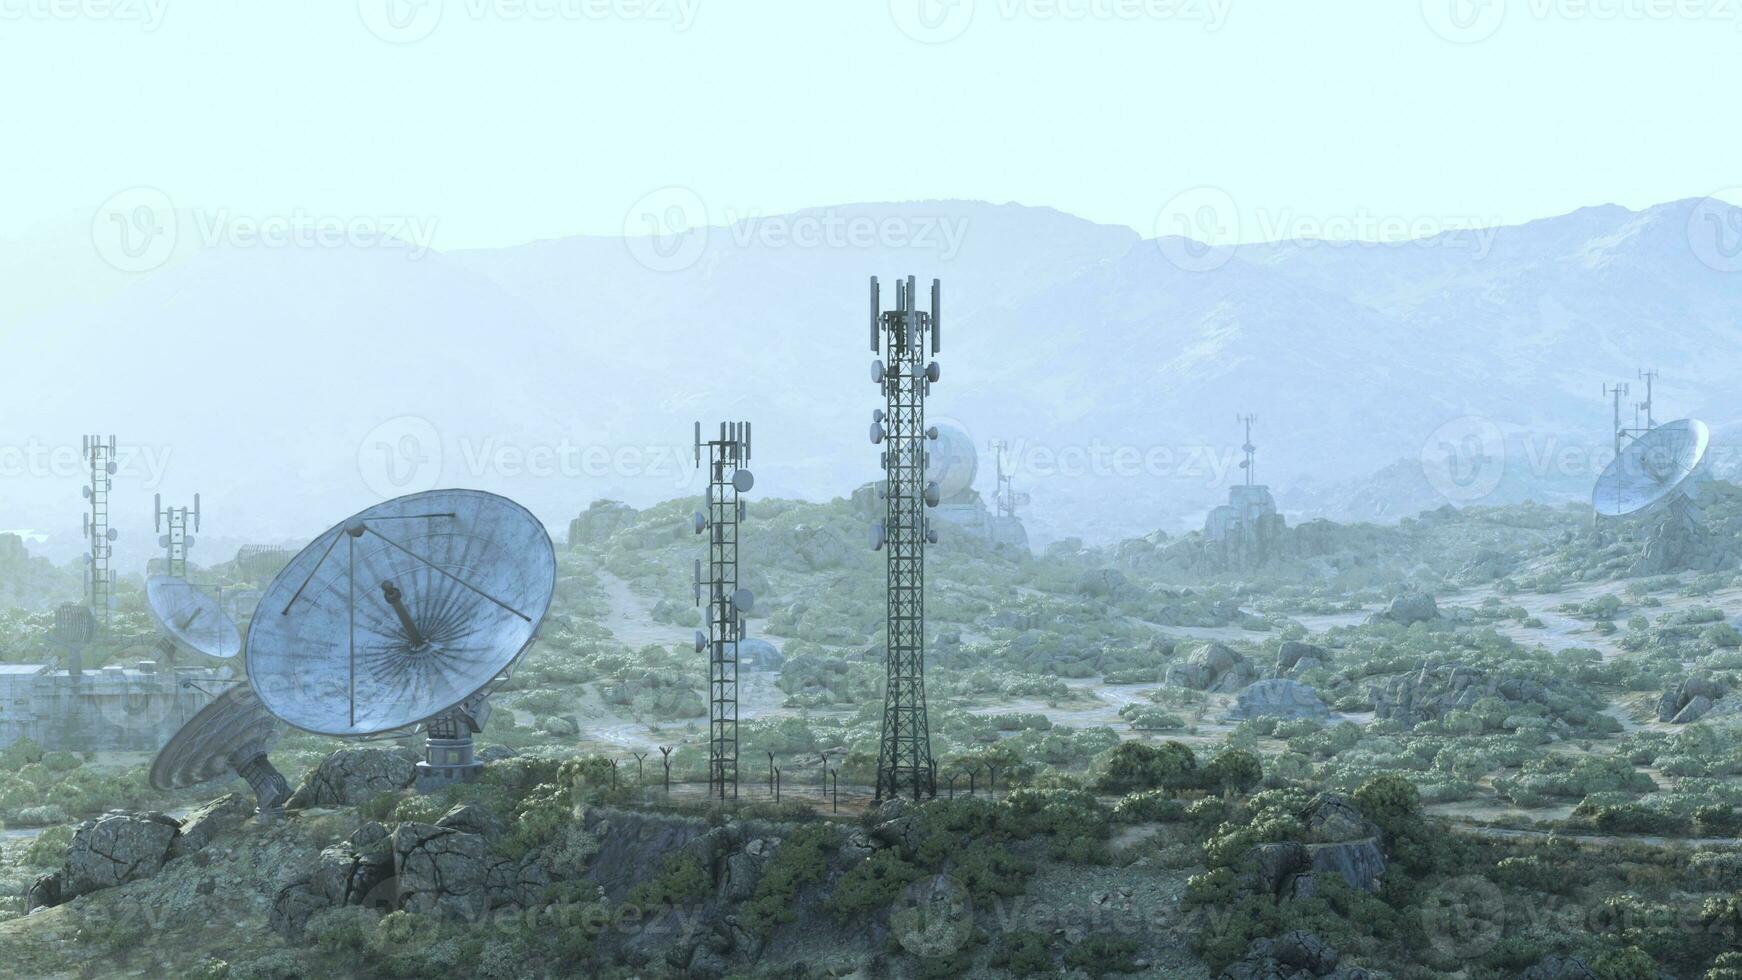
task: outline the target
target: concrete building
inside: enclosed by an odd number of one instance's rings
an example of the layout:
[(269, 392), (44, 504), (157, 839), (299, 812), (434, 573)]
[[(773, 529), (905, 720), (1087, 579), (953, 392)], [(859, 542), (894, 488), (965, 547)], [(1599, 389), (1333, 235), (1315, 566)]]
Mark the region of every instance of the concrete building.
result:
[(201, 668), (159, 669), (155, 663), (142, 662), (135, 667), (113, 665), (92, 671), (72, 672), (45, 664), (0, 664), (0, 747), (27, 737), (47, 749), (82, 751), (156, 751), (211, 699), (211, 694), (234, 682), (215, 671)]

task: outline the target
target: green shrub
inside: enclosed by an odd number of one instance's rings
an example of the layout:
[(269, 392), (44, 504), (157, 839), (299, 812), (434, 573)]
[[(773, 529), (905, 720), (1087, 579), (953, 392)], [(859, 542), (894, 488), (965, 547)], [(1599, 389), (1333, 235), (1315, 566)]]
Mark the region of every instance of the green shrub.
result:
[(847, 871), (836, 885), (828, 904), (843, 925), (858, 916), (887, 908), (907, 885), (921, 876), (924, 871), (904, 860), (894, 849), (884, 849), (876, 852)]
[(793, 921), (796, 899), (800, 888), (821, 882), (828, 873), (828, 860), (839, 844), (838, 836), (829, 825), (816, 824), (798, 827), (782, 842), (765, 868), (754, 893), (743, 909), (742, 920), (748, 930), (766, 936), (776, 925)]

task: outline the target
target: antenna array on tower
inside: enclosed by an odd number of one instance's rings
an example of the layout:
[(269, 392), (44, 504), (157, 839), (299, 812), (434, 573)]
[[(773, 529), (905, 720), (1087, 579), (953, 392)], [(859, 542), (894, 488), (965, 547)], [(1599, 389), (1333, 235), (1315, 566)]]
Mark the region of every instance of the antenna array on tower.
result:
[(196, 493), (193, 498), (193, 507), (164, 507), (159, 493), (155, 497), (155, 529), (159, 534), (159, 546), (165, 549), (165, 561), (164, 574), (174, 578), (185, 579), (187, 575), (187, 553), (195, 545), (195, 538), (189, 531), (190, 527), (195, 532), (199, 532), (201, 516), (200, 495)]
[(925, 358), (940, 351), (940, 282), (932, 280), (929, 312), (918, 310), (915, 278), (896, 281), (896, 307), (882, 311), (877, 278), (870, 281), (870, 346), (888, 359), (873, 361), (870, 377), (885, 395), (885, 408), (874, 412), (870, 440), (882, 448), (881, 462), (884, 472), (885, 519), (872, 525), (872, 548), (886, 550), (886, 687), (875, 795), (877, 801), (899, 796), (905, 782), (916, 800), (936, 795), (936, 768), (931, 751), (924, 682), (924, 548), (938, 538), (924, 515), (924, 506), (936, 506), (941, 496), (937, 484), (925, 482), (928, 448), (939, 434), (925, 425), (925, 399), (941, 372), (936, 362)]
[(89, 507), (83, 518), (84, 533), (91, 547), (86, 557), (87, 571), (85, 582), (87, 603), (106, 631), (109, 625), (116, 577), (110, 566), (114, 542), (119, 533), (109, 525), (110, 494), (113, 476), (118, 472), (116, 436), (86, 435), (82, 441), (82, 452), (90, 467), (90, 482), (82, 491)]
[(696, 650), (708, 652), (710, 701), (709, 796), (722, 800), (736, 798), (738, 785), (738, 644), (744, 633), (744, 620), (754, 601), (750, 590), (739, 588), (739, 526), (746, 513), (740, 495), (754, 487), (753, 473), (745, 467), (751, 456), (751, 426), (749, 422), (721, 423), (718, 438), (703, 442), (700, 421), (695, 424), (694, 449), (696, 464), (701, 466), (705, 451), (709, 477), (704, 509), (693, 516), (694, 532), (708, 535), (707, 573), (704, 578), (701, 559), (696, 560), (693, 581), (696, 604), (707, 601), (707, 632), (696, 632)]

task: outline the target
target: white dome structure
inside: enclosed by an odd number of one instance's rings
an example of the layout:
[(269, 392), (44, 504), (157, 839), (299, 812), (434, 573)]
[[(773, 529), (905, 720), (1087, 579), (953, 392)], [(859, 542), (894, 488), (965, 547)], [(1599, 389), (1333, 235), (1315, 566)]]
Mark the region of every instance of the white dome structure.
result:
[(941, 423), (936, 426), (939, 433), (937, 440), (928, 440), (929, 458), (925, 476), (927, 481), (939, 484), (939, 497), (945, 501), (964, 494), (971, 489), (977, 473), (977, 454), (972, 439), (964, 429), (951, 423)]

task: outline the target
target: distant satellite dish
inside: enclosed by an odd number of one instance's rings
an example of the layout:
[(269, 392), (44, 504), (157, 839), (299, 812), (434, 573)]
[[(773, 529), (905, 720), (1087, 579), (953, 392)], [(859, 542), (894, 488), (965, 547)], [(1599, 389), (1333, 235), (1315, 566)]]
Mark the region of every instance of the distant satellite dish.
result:
[(951, 499), (971, 489), (977, 473), (977, 453), (971, 437), (961, 428), (953, 424), (945, 423), (936, 427), (938, 431), (935, 443), (928, 452), (925, 470), (926, 480), (937, 484), (940, 499)]
[(364, 737), (407, 728), (443, 715), (491, 689), (508, 674), (529, 645), (549, 607), (555, 580), (555, 553), (547, 532), (533, 515), (509, 499), (475, 490), (438, 490), (396, 498), (363, 511), (317, 537), (284, 568), (265, 591), (250, 624), (246, 656), (250, 683), (273, 715), (301, 730), (342, 737)]
[(234, 657), (241, 651), (241, 637), (237, 627), (214, 596), (181, 578), (154, 574), (146, 582), (147, 603), (161, 630), (172, 640), (204, 656), (225, 659)]
[(747, 613), (753, 610), (754, 604), (754, 596), (752, 590), (741, 588), (734, 591), (730, 598), (732, 606), (741, 613)]
[(1709, 428), (1699, 420), (1687, 419), (1666, 423), (1645, 432), (1624, 448), (1600, 476), (1593, 491), (1592, 503), (1598, 517), (1621, 518), (1643, 513), (1678, 498), (1692, 497), (1708, 463)]
[(95, 620), (88, 606), (76, 603), (64, 603), (56, 608), (55, 619), (50, 635), (54, 643), (70, 650), (82, 650), (93, 638), (95, 630)]
[(871, 379), (874, 384), (881, 384), (886, 376), (886, 371), (884, 363), (879, 359), (873, 361), (870, 370), (870, 375)]
[(708, 637), (706, 633), (701, 631), (696, 631), (694, 637), (694, 648), (696, 652), (701, 652), (706, 649), (708, 642)]
[(693, 513), (692, 524), (695, 533), (699, 535), (706, 529), (708, 522), (706, 515), (699, 511)]
[(106, 541), (113, 542), (118, 539), (118, 530), (114, 528), (108, 528), (105, 534)]
[(150, 771), (151, 786), (164, 791), (186, 788), (234, 774), (244, 777), (255, 791), (258, 807), (263, 813), (281, 809), (291, 793), (287, 782), (268, 761), (267, 754), (280, 735), (281, 727), (247, 684), (237, 684), (219, 694), (182, 727), (157, 754)]
[(869, 532), (869, 536), (871, 547), (874, 551), (881, 550), (885, 542), (885, 530), (883, 522), (879, 521), (875, 521), (870, 525)]
[(735, 471), (731, 480), (734, 490), (740, 493), (750, 492), (754, 485), (754, 477), (751, 471), (740, 468)]
[(874, 421), (871, 425), (869, 431), (869, 436), (872, 444), (877, 445), (882, 443), (886, 435), (884, 427), (880, 421)]

